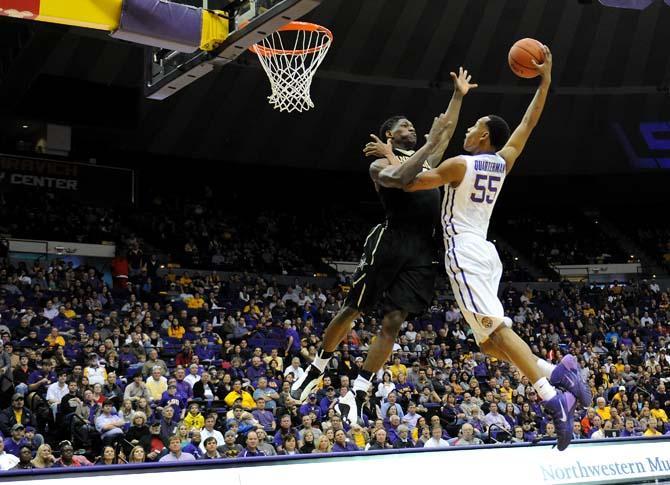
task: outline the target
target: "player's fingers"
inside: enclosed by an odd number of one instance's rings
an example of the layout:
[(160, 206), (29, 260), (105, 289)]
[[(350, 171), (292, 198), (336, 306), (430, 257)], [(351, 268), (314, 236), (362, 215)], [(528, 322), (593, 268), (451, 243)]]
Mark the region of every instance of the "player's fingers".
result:
[(452, 79), (456, 80), (458, 76), (453, 72), (450, 72), (450, 75)]
[(375, 142), (380, 143), (384, 143), (375, 135), (373, 134), (369, 135), (372, 137)]
[(466, 77), (466, 82), (468, 82), (469, 83), (472, 77), (473, 76), (469, 75)]
[(472, 89), (477, 88), (478, 86), (478, 85), (476, 82), (475, 84), (471, 84), (470, 87)]

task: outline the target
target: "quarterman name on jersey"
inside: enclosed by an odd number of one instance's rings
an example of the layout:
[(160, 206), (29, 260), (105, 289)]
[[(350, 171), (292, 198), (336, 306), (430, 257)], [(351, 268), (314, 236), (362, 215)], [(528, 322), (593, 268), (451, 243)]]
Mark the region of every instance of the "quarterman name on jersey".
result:
[(476, 171), (480, 171), (500, 173), (506, 173), (506, 165), (503, 163), (495, 162), (487, 160), (475, 160), (474, 167)]

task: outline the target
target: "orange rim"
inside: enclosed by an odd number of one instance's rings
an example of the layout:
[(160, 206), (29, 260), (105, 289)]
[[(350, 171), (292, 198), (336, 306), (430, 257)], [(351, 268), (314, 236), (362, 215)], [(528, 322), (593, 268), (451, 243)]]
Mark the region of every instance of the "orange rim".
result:
[(277, 55), (303, 55), (316, 53), (329, 46), (330, 42), (334, 39), (332, 32), (327, 28), (316, 24), (305, 22), (293, 21), (278, 29), (277, 32), (292, 31), (319, 32), (325, 35), (330, 41), (324, 42), (317, 46), (306, 49), (299, 50), (287, 49), (288, 50), (270, 48), (257, 44), (250, 47), (249, 50), (261, 56), (270, 57)]

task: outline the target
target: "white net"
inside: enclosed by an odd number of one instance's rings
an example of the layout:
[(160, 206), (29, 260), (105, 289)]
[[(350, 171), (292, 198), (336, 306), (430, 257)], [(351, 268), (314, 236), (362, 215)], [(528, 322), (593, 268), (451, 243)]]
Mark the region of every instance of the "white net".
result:
[(332, 42), (332, 35), (327, 29), (309, 24), (294, 22), (290, 29), (277, 31), (267, 37), (252, 49), (257, 55), (270, 81), (272, 93), (268, 98), (270, 104), (280, 111), (293, 112), (303, 112), (315, 107), (310, 95), (311, 84), (315, 73), (327, 54)]

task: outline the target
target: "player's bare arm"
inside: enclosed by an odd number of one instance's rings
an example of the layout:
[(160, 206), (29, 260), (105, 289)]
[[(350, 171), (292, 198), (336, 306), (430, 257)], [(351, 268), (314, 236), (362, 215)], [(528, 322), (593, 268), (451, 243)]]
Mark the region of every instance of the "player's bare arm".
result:
[[(424, 163), (428, 156), (434, 152), (438, 147), (439, 141), (446, 131), (451, 127), (451, 123), (447, 118), (446, 112), (434, 119), (430, 132), (426, 137), (426, 143), (407, 160), (403, 164), (396, 165), (387, 159), (379, 159), (372, 163), (370, 167), (370, 175), (375, 184), (384, 187), (402, 189), (410, 182), (411, 182), (422, 169)], [(383, 152), (389, 144), (381, 144), (385, 146), (377, 147)], [(366, 155), (371, 156), (378, 153), (374, 151), (368, 151)], [(381, 143), (378, 139), (374, 142), (375, 146)]]
[(454, 83), (454, 91), (446, 113), (448, 120), (453, 124), (444, 134), (433, 154), (430, 155), (427, 160), (431, 168), (436, 168), (443, 160), (444, 153), (447, 149), (458, 122), (463, 99), (471, 89), (477, 88), (479, 84), (471, 83), (472, 76), (464, 67), (459, 67), (458, 74), (451, 72), (450, 75)]
[(498, 153), (507, 162), (507, 174), (511, 171), (517, 159), (522, 152), (533, 130), (538, 123), (544, 108), (549, 89), (551, 82), (552, 56), (551, 52), (548, 47), (544, 44), (543, 49), (545, 60), (541, 65), (533, 60), (533, 63), (540, 74), (541, 78), (541, 82), (519, 126), (515, 129), (507, 143)]
[(411, 192), (434, 189), (449, 184), (457, 185), (462, 181), (466, 171), (466, 161), (461, 157), (453, 157), (445, 161), (438, 167), (418, 174), (415, 179), (404, 187), (404, 191)]

